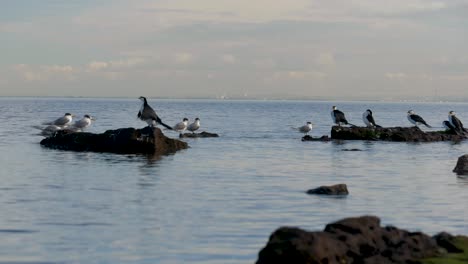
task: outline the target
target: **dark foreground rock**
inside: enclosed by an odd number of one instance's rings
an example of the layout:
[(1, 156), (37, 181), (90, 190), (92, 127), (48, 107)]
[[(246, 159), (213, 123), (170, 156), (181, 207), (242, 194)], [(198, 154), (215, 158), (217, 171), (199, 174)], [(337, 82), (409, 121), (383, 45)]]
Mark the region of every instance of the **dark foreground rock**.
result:
[(307, 135), (305, 135), (302, 139), (302, 141), (321, 141), (326, 142), (331, 141), (331, 138), (329, 136), (325, 135), (324, 135), (320, 137), (314, 137)]
[(424, 132), (419, 127), (401, 127), (379, 128), (357, 127), (347, 127), (333, 126), (331, 130), (331, 139), (352, 140), (381, 140), (386, 141), (409, 142), (425, 142), (448, 141), (460, 141), (467, 138), (464, 136), (450, 133), (443, 131)]
[(156, 155), (173, 153), (179, 150), (188, 148), (188, 143), (179, 140), (166, 137), (159, 128), (154, 128), (146, 127), (142, 129), (128, 128), (123, 128), (115, 130), (109, 130), (101, 134), (87, 133), (75, 133), (68, 131), (58, 131), (51, 136), (44, 139), (40, 142), (42, 146), (55, 149), (78, 151), (107, 152), (131, 154), (135, 153), (156, 154)]
[(455, 168), (454, 168), (453, 172), (457, 173), (459, 175), (468, 175), (468, 154), (466, 154), (464, 155), (459, 157)]
[[(360, 263), (371, 264), (404, 263), (426, 263), (424, 259), (438, 257), (443, 257), (445, 253), (449, 251), (446, 247), (451, 248), (456, 247), (453, 240), (444, 238), (442, 244), (437, 244), (437, 237), (431, 237), (421, 232), (411, 232), (390, 226), (380, 227), (380, 219), (374, 216), (363, 216), (355, 218), (348, 218), (327, 225), (323, 231), (315, 232), (309, 232), (293, 227), (282, 227), (275, 231), (270, 237), (267, 245), (259, 253), (257, 264), (269, 264), (273, 263), (317, 264), (321, 263), (326, 264)], [(468, 237), (457, 237), (466, 240)]]
[(203, 131), (204, 132), (198, 133), (188, 133), (180, 134), (179, 137), (182, 138), (204, 138), (219, 137), (219, 135), (215, 133), (211, 133)]
[(307, 193), (308, 194), (330, 195), (348, 195), (349, 193), (346, 184), (335, 184), (337, 185), (327, 186), (321, 186), (317, 188), (308, 190)]

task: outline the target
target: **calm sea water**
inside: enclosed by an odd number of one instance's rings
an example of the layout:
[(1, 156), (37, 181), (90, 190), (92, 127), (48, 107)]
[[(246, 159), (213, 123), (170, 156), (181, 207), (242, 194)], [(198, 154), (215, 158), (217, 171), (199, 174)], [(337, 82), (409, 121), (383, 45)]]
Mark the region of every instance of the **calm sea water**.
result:
[[(220, 138), (186, 139), (191, 148), (159, 159), (144, 156), (70, 152), (46, 149), (38, 145), (42, 138), (32, 126), (54, 119), (68, 112), (78, 115), (90, 114), (99, 118), (88, 131), (98, 133), (122, 127), (144, 127), (145, 123), (135, 119), (141, 103), (136, 99), (90, 99), (0, 98), (0, 262), (43, 263), (253, 263), (272, 232), (280, 226), (297, 226), (312, 230), (323, 229), (325, 224), (346, 217), (370, 214), (379, 216), (384, 224), (432, 234), (443, 230), (460, 234), (468, 234), (468, 178), (455, 176), (452, 171), (459, 156), (468, 153), (468, 143), (399, 143), (354, 141), (334, 142), (301, 142), (302, 135), (290, 128), (310, 121), (314, 122), (313, 136), (329, 135), (331, 123), (329, 111), (333, 104), (346, 112), (349, 122), (362, 125), (361, 113), (371, 107), (377, 122), (383, 126), (409, 126), (405, 113), (412, 108), (431, 124), (439, 127), (451, 109), (468, 125), (468, 104), (438, 103), (418, 103), (251, 101), (149, 100), (165, 123), (174, 124), (185, 118), (200, 117), (203, 130), (220, 134)], [(345, 198), (308, 196), (304, 193), (308, 188), (345, 182), (351, 194)], [(359, 148), (359, 152), (341, 151), (350, 148)], [(167, 136), (177, 137), (177, 133), (166, 131)]]

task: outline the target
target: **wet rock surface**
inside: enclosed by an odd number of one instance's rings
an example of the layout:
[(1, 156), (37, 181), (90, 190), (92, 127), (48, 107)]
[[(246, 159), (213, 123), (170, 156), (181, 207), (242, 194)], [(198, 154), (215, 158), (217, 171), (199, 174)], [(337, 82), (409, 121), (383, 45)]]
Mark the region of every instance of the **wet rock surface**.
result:
[(329, 195), (348, 195), (349, 193), (346, 184), (335, 184), (337, 185), (325, 186), (321, 186), (317, 188), (311, 189), (307, 191), (307, 194)]
[(166, 137), (159, 128), (154, 128), (146, 127), (142, 129), (128, 128), (122, 128), (114, 130), (108, 130), (101, 134), (87, 133), (76, 133), (69, 131), (58, 131), (51, 136), (44, 139), (40, 142), (41, 145), (48, 148), (64, 150), (79, 151), (106, 152), (131, 154), (135, 153), (156, 154), (169, 154), (174, 153), (179, 150), (188, 148), (188, 143), (179, 140)]
[[(421, 232), (411, 232), (391, 226), (381, 227), (379, 218), (374, 216), (363, 216), (354, 218), (347, 218), (327, 225), (323, 231), (310, 232), (294, 227), (281, 227), (271, 235), (267, 244), (259, 253), (256, 264), (279, 263), (314, 264), (319, 263), (339, 264), (346, 263), (384, 264), (389, 263), (426, 263), (419, 261), (427, 258), (440, 257), (448, 252), (461, 249), (455, 247), (452, 242), (453, 236), (446, 234), (431, 237)], [(438, 244), (439, 240), (444, 242)]]
[(449, 141), (460, 141), (466, 139), (466, 136), (454, 134), (444, 131), (435, 131), (425, 132), (417, 127), (401, 127), (379, 128), (357, 127), (347, 127), (333, 126), (331, 130), (331, 139), (352, 140), (380, 140), (385, 141), (408, 142), (426, 142)]

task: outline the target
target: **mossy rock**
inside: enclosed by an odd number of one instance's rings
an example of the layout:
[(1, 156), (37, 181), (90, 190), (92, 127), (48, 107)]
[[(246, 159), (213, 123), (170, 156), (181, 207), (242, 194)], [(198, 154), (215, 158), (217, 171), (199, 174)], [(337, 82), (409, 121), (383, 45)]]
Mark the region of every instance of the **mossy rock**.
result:
[(453, 242), (455, 246), (464, 251), (461, 253), (448, 253), (441, 256), (442, 257), (424, 259), (420, 261), (423, 264), (464, 264), (468, 263), (468, 237), (462, 236), (456, 236)]

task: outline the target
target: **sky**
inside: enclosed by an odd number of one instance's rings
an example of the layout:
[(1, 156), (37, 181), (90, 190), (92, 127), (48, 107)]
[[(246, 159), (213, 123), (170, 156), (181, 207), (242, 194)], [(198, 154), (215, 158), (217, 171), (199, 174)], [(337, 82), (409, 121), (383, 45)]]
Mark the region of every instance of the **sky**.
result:
[(261, 0), (18, 0), (0, 0), (0, 96), (60, 96), (115, 97), (200, 98), (392, 100), (437, 100), (441, 99), (460, 100), (468, 98), (468, 0), (329, 0), (325, 1), (297, 0), (279, 1)]

